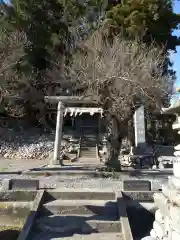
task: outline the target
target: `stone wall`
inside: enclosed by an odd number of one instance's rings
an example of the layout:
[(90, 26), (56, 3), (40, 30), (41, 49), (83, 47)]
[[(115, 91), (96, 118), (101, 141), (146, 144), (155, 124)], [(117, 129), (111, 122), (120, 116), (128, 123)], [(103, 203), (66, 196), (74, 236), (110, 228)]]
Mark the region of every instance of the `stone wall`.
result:
[[(180, 156), (180, 145), (179, 145), (175, 147), (175, 151), (174, 155), (178, 157), (173, 163), (173, 176), (169, 177), (168, 184), (163, 186), (162, 187), (162, 192), (154, 194), (154, 200), (156, 205), (158, 209), (155, 213), (155, 220), (153, 224), (153, 228), (150, 233), (150, 236), (144, 238), (141, 240), (180, 240)], [(179, 130), (180, 128), (180, 123), (172, 128)]]

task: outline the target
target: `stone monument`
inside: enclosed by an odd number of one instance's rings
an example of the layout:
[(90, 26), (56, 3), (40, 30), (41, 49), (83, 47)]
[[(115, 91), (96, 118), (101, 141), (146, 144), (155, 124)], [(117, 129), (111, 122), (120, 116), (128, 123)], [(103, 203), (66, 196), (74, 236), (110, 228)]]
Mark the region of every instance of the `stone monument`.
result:
[(144, 113), (144, 106), (139, 107), (135, 112), (134, 117), (134, 121), (135, 137), (135, 145), (137, 149), (138, 150), (140, 151), (138, 152), (143, 152), (146, 146), (145, 128), (145, 123), (144, 118), (145, 120)]
[[(155, 220), (153, 224), (153, 228), (150, 233), (150, 236), (144, 238), (141, 240), (180, 240), (180, 144), (175, 147), (175, 151), (174, 155), (178, 157), (178, 158), (174, 160), (173, 165), (173, 176), (168, 178), (168, 183), (162, 187), (162, 193), (154, 193), (154, 200), (158, 209), (155, 213)], [(180, 133), (180, 103), (179, 105), (173, 106), (168, 109), (163, 110), (169, 113), (177, 113), (177, 123), (173, 125), (173, 129), (178, 130), (179, 135)]]

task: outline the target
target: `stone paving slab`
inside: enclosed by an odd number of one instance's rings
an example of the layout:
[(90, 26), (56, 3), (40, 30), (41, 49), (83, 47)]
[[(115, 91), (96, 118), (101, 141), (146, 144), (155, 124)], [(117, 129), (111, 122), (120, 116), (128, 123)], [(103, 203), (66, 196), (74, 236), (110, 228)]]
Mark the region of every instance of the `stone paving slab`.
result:
[(145, 180), (124, 180), (123, 183), (123, 190), (126, 191), (151, 191), (151, 181)]
[(34, 240), (107, 240), (111, 239), (116, 240), (125, 240), (122, 235), (123, 234), (111, 233), (94, 233), (87, 235), (75, 234), (71, 236), (63, 237), (61, 237), (57, 235), (53, 234), (48, 234), (47, 232), (45, 233), (40, 234), (36, 237), (31, 239)]
[[(135, 179), (148, 180), (152, 181), (152, 190), (161, 189), (162, 184), (166, 183), (168, 180), (168, 176), (172, 174), (172, 170), (162, 170), (164, 171), (156, 170), (152, 171), (146, 170), (125, 170), (119, 174), (119, 179), (113, 179), (107, 176), (104, 178), (95, 178), (91, 176), (86, 176), (85, 173), (83, 177), (79, 174), (74, 174), (74, 177), (70, 174), (66, 176), (66, 170), (59, 169), (60, 174), (58, 176), (54, 175), (51, 176), (51, 171), (47, 171), (46, 167), (41, 168), (39, 167), (48, 164), (48, 160), (35, 160), (9, 159), (0, 158), (0, 186), (2, 180), (5, 179), (15, 178), (20, 179), (38, 179), (40, 182), (40, 188), (90, 188), (105, 189), (109, 189), (113, 190), (122, 189), (122, 181), (128, 179), (132, 179), (131, 180)], [(37, 174), (31, 175), (20, 175), (20, 172), (23, 171), (28, 172), (27, 169), (43, 169), (40, 176), (36, 175)], [(71, 173), (76, 171), (76, 167), (71, 167)], [(83, 167), (87, 168), (85, 169), (95, 167), (87, 165)], [(19, 173), (15, 174), (17, 170)], [(14, 170), (14, 174), (11, 174)], [(76, 162), (73, 166), (77, 164)]]
[[(122, 180), (125, 179), (139, 179), (139, 178), (135, 177), (127, 176), (122, 177), (122, 179), (100, 178), (95, 178), (83, 176), (78, 176), (74, 177), (70, 176), (49, 176), (45, 175), (39, 176), (19, 175), (9, 174), (5, 173), (7, 174), (0, 174), (0, 185), (2, 184), (2, 180), (5, 179), (15, 178), (20, 179), (38, 179), (40, 183), (40, 188), (48, 188), (52, 189), (57, 188), (76, 188), (97, 189), (103, 189), (115, 191), (114, 190), (122, 189)], [(155, 190), (161, 189), (163, 184), (167, 183), (168, 181), (168, 173), (167, 175), (156, 177), (158, 176), (154, 176), (152, 179), (147, 176), (143, 177), (145, 178), (140, 178), (141, 179), (147, 179), (152, 181), (152, 191)]]
[(8, 172), (23, 171), (27, 171), (29, 169), (35, 168), (48, 164), (48, 160), (46, 159), (41, 160), (37, 159), (25, 159), (27, 160), (21, 159), (8, 159), (1, 157), (0, 158), (0, 172)]
[(11, 179), (10, 182), (9, 189), (16, 190), (23, 190), (21, 189), (29, 190), (27, 189), (31, 190), (35, 190), (39, 189), (39, 181), (34, 179)]

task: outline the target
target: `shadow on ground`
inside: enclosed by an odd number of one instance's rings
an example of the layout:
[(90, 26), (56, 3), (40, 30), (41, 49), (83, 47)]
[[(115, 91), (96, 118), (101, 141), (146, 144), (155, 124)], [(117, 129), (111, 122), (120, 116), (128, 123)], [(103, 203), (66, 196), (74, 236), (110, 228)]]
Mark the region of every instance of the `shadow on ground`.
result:
[(153, 227), (153, 223), (155, 218), (154, 213), (149, 211), (143, 207), (139, 205), (138, 207), (130, 207), (130, 206), (126, 209), (130, 225), (133, 237), (134, 240), (138, 240), (143, 238), (144, 237), (148, 236), (150, 232)]
[(17, 240), (20, 233), (20, 231), (16, 230), (2, 230), (4, 231), (0, 231), (0, 239), (3, 240)]
[[(43, 211), (36, 223), (29, 239), (34, 240), (43, 240), (60, 239), (64, 237), (71, 237), (76, 234), (81, 235), (89, 235), (95, 233), (102, 233), (102, 229), (98, 227), (91, 226), (88, 221), (100, 221), (107, 222), (107, 228), (111, 229), (112, 225), (108, 226), (108, 221), (113, 221), (116, 223), (118, 220), (118, 212), (116, 203), (109, 201), (103, 206), (85, 205), (84, 207), (93, 214), (88, 216), (82, 215), (72, 215), (74, 214), (66, 215), (68, 211), (63, 212), (64, 216), (60, 214), (61, 215), (52, 215), (51, 211)], [(44, 212), (44, 216), (42, 216), (43, 214)]]

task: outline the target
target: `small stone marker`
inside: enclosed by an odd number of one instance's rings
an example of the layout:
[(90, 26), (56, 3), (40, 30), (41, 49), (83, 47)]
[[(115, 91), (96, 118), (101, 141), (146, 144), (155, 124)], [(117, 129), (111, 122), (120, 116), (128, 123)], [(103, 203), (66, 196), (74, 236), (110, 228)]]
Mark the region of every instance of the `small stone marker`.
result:
[(151, 181), (147, 180), (124, 180), (123, 183), (123, 191), (151, 191)]
[(10, 179), (9, 184), (9, 189), (14, 190), (23, 190), (21, 189), (25, 190), (23, 189), (28, 190), (35, 190), (39, 189), (39, 180), (29, 179)]
[(4, 179), (2, 182), (2, 190), (7, 191), (5, 190), (9, 190), (10, 183), (10, 179)]

